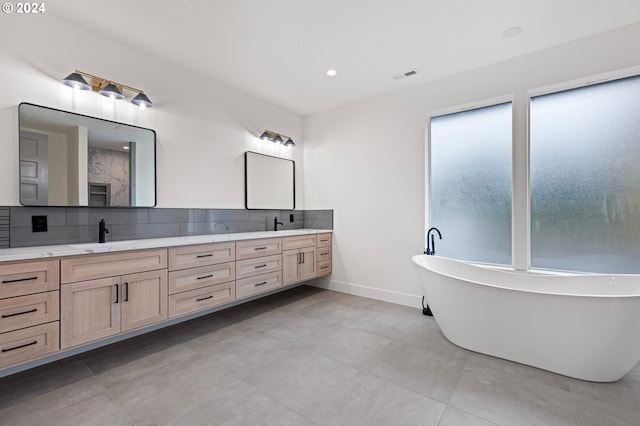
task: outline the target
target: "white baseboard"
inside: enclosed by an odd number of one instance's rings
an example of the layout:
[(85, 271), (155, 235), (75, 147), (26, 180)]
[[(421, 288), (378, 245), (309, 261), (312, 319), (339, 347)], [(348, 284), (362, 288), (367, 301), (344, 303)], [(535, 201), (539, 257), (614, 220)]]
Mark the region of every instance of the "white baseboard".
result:
[(304, 284), (311, 286), (340, 292), (369, 298), (411, 307), (418, 308), (422, 308), (422, 297), (415, 295), (397, 292), (350, 283), (328, 279), (328, 278), (315, 279)]

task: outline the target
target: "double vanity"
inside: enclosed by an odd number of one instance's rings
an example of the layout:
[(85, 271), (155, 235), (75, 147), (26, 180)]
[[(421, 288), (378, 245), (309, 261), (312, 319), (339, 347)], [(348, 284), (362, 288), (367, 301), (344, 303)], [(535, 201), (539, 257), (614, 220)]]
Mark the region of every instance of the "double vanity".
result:
[(331, 230), (299, 230), (208, 235), (117, 242), (22, 248), (0, 250), (0, 376), (26, 369), (239, 304), (330, 273), (332, 264)]

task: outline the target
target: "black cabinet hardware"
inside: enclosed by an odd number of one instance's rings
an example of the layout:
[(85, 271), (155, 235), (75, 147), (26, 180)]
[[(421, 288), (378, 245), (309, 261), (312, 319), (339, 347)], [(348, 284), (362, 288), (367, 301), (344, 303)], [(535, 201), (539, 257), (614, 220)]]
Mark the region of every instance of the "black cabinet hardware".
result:
[(35, 308), (30, 310), (22, 312), (10, 314), (2, 315), (2, 318), (7, 318), (21, 315), (30, 313), (37, 312), (37, 308)]
[(208, 299), (212, 299), (214, 297), (212, 295), (205, 297), (201, 298), (197, 298), (197, 301), (203, 301)]
[(5, 284), (14, 283), (19, 282), (36, 280), (38, 278), (34, 276), (34, 277), (23, 278), (17, 279), (7, 280), (3, 280), (2, 283)]
[(212, 254), (207, 254), (205, 255), (197, 255), (197, 258), (200, 258), (211, 257), (214, 255)]
[(209, 275), (197, 277), (196, 279), (198, 280), (205, 279), (213, 277), (213, 274), (209, 274)]
[(34, 341), (32, 342), (18, 346), (12, 348), (2, 349), (2, 353), (3, 353), (19, 349), (37, 344), (37, 341)]

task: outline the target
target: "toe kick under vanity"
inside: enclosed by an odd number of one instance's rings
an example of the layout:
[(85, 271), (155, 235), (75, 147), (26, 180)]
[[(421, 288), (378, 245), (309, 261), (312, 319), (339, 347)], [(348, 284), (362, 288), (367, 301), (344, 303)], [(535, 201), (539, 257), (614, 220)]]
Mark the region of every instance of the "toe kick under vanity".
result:
[(293, 230), (289, 231), (226, 234), (127, 241), (98, 244), (85, 244), (9, 249), (0, 251), (0, 377), (40, 365), (239, 304), (330, 273), (332, 262), (331, 250), (332, 232), (323, 230)]

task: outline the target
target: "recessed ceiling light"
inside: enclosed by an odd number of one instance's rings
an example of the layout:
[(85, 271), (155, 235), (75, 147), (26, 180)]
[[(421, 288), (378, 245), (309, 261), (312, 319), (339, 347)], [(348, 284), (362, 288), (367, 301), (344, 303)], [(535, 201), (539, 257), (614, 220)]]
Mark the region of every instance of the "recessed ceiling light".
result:
[(329, 69), (326, 74), (328, 74), (326, 75), (332, 77), (337, 75), (337, 71), (334, 69)]
[(504, 38), (513, 38), (519, 35), (522, 31), (522, 27), (512, 27), (505, 30), (502, 34)]

